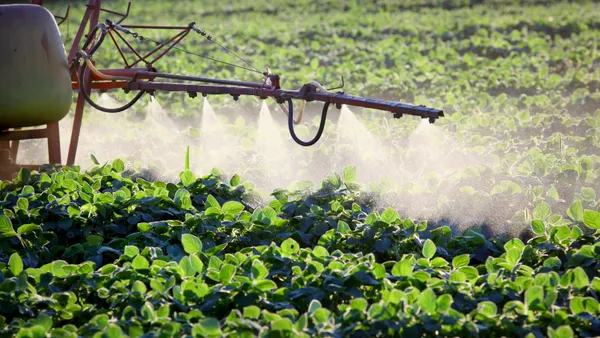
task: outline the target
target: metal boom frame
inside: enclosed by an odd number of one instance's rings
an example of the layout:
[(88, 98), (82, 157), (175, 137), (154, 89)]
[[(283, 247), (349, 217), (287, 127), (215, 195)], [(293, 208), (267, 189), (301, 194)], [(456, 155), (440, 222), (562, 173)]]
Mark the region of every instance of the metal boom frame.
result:
[[(299, 145), (308, 146), (316, 143), (321, 135), (329, 105), (333, 104), (339, 109), (343, 104), (392, 112), (397, 119), (405, 114), (428, 118), (431, 123), (444, 115), (442, 110), (396, 102), (378, 100), (350, 95), (341, 92), (331, 92), (315, 81), (306, 84), (298, 91), (281, 89), (279, 75), (264, 72), (264, 82), (249, 82), (161, 73), (154, 67), (157, 62), (174, 48), (193, 30), (211, 41), (212, 37), (196, 27), (195, 23), (183, 26), (125, 25), (120, 24), (128, 17), (131, 6), (130, 1), (124, 14), (102, 8), (102, 0), (88, 0), (85, 12), (68, 54), (68, 58), (73, 90), (78, 91), (73, 124), (66, 165), (70, 166), (74, 164), (80, 135), (84, 106), (86, 102), (98, 109), (111, 113), (122, 111), (130, 107), (145, 93), (153, 93), (157, 91), (168, 91), (187, 92), (190, 97), (196, 97), (198, 93), (203, 95), (228, 94), (237, 100), (240, 95), (252, 95), (263, 99), (274, 98), (288, 116), (290, 134)], [(57, 122), (44, 129), (20, 131), (21, 130), (0, 131), (0, 178), (6, 176), (6, 171), (14, 171), (20, 167), (36, 168), (36, 166), (17, 166), (10, 161), (16, 159), (19, 139), (48, 138), (50, 164), (60, 164), (60, 145)], [(322, 120), (316, 137), (311, 141), (305, 142), (297, 139), (292, 125), (300, 122), (305, 102), (319, 101), (324, 103)], [(152, 50), (144, 54), (140, 53), (125, 39), (124, 35), (131, 35), (135, 38), (145, 39), (132, 31), (140, 29), (176, 30), (176, 34), (164, 42), (153, 41), (158, 45)], [(125, 91), (140, 91), (133, 100), (121, 108), (113, 109), (104, 108), (94, 103), (90, 97), (91, 90), (97, 90), (103, 92), (111, 89), (121, 89)], [(124, 67), (120, 69), (96, 69), (92, 58), (94, 53), (107, 37), (113, 42), (124, 63)], [(108, 20), (104, 23), (99, 23), (99, 16), (102, 11), (121, 17), (116, 23)], [(298, 120), (293, 120), (293, 100), (303, 100), (298, 114)], [(133, 61), (129, 61), (118, 41), (122, 42), (135, 57)], [(87, 25), (89, 30), (83, 48), (79, 48)], [(156, 79), (168, 79), (197, 83), (169, 82), (160, 82)], [(63, 17), (57, 17), (62, 24), (69, 14), (70, 5)], [(9, 159), (3, 159), (3, 149), (8, 150)], [(43, 0), (32, 0), (33, 4), (43, 5)]]

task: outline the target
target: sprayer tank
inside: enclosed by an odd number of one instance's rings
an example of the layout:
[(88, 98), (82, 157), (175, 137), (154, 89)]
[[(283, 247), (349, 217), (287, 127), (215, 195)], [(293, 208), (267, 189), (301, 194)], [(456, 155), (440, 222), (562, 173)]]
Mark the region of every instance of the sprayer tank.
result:
[(58, 27), (52, 14), (42, 6), (32, 5), (0, 5), (0, 130), (11, 128), (43, 125), (61, 120), (69, 111), (72, 101), (72, 90), (68, 64)]

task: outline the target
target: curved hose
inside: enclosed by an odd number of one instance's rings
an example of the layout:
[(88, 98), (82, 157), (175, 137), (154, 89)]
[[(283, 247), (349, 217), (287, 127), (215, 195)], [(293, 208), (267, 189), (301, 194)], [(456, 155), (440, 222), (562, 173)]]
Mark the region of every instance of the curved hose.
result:
[(321, 137), (323, 133), (326, 121), (327, 114), (330, 103), (329, 102), (325, 102), (323, 107), (321, 119), (319, 127), (316, 136), (311, 140), (307, 142), (300, 140), (297, 136), (294, 129), (293, 106), (292, 98), (288, 98), (288, 108), (289, 112), (288, 117), (288, 128), (291, 136), (294, 141), (298, 144), (304, 146), (311, 146), (315, 144)]
[(116, 108), (109, 108), (103, 107), (92, 101), (84, 85), (84, 78), (85, 72), (87, 68), (87, 62), (84, 62), (80, 70), (78, 79), (80, 92), (84, 97), (89, 104), (96, 109), (106, 113), (118, 113), (128, 109), (134, 105), (141, 97), (146, 91), (142, 89), (131, 101), (124, 105), (120, 107)]
[(88, 53), (91, 57), (100, 46), (102, 44), (107, 32), (106, 26), (102, 23), (98, 23), (94, 28), (84, 43), (82, 50), (86, 50), (88, 46), (94, 38), (98, 29), (101, 29), (102, 33), (99, 39), (96, 43)]

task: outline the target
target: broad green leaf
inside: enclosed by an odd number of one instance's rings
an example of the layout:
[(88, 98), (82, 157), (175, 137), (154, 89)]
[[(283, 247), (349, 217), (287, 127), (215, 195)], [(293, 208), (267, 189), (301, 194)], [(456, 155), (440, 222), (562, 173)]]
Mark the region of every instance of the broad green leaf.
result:
[(413, 267), (410, 262), (406, 259), (395, 264), (392, 269), (392, 275), (395, 276), (409, 276), (411, 275), (413, 271)]
[(351, 232), (351, 228), (350, 227), (346, 222), (342, 221), (338, 221), (337, 230), (342, 234), (348, 234)]
[(11, 254), (11, 255), (8, 262), (8, 268), (14, 276), (18, 276), (23, 270), (23, 262), (21, 258), (18, 253), (14, 252), (16, 253)]
[(357, 170), (356, 166), (352, 165), (347, 165), (349, 166), (345, 166), (343, 170), (343, 180), (350, 183), (353, 182), (355, 182), (357, 178)]
[(271, 329), (274, 331), (292, 332), (293, 325), (289, 318), (282, 318), (277, 320), (276, 320), (271, 323)]
[(479, 303), (478, 302), (477, 308), (479, 312), (480, 313), (486, 316), (491, 318), (497, 315), (497, 308), (496, 304), (490, 301), (483, 301)]
[(141, 269), (145, 269), (149, 268), (149, 263), (147, 259), (141, 255), (138, 255), (133, 259), (132, 263), (132, 267), (137, 270)]
[(228, 214), (232, 215), (236, 215), (244, 210), (244, 206), (242, 203), (235, 201), (227, 201), (222, 207), (222, 212)]
[(512, 266), (513, 266), (517, 265), (521, 257), (521, 250), (515, 247), (511, 247), (506, 253), (506, 261)]
[(535, 285), (528, 288), (525, 292), (525, 302), (530, 310), (544, 310), (544, 291), (543, 286)]
[(551, 211), (550, 206), (545, 202), (541, 202), (534, 208), (533, 213), (533, 219), (536, 219), (543, 220), (550, 215)]
[(195, 183), (196, 179), (195, 175), (189, 170), (184, 170), (184, 171), (180, 173), (180, 179), (182, 184), (186, 187), (188, 187), (194, 183)]
[(572, 285), (576, 288), (582, 288), (588, 286), (590, 283), (589, 279), (585, 271), (580, 267), (577, 267), (570, 271), (572, 271), (572, 278), (571, 285)]
[(469, 265), (470, 259), (470, 255), (468, 254), (463, 254), (453, 258), (452, 263), (452, 264), (455, 269), (458, 268)]
[(181, 238), (181, 241), (184, 249), (186, 253), (190, 254), (194, 254), (202, 251), (202, 242), (195, 236), (191, 234), (183, 234)]
[(532, 230), (535, 234), (540, 235), (545, 234), (545, 225), (543, 221), (539, 220), (533, 220), (532, 223)]
[(550, 326), (548, 328), (548, 336), (551, 338), (572, 338), (574, 337), (574, 333), (572, 329), (569, 325), (564, 325), (559, 327), (555, 330)]
[(235, 274), (236, 269), (234, 265), (230, 264), (224, 264), (221, 266), (220, 275), (220, 281), (225, 284), (230, 284), (231, 280)]
[(124, 171), (125, 167), (124, 162), (120, 159), (115, 159), (112, 164), (112, 168), (115, 172), (120, 173)]
[(8, 217), (4, 215), (0, 215), (0, 232), (1, 234), (10, 233), (14, 233), (14, 231), (12, 223)]
[(600, 213), (596, 211), (586, 209), (583, 214), (583, 220), (584, 224), (590, 228), (595, 229), (600, 229)]
[(294, 239), (290, 238), (288, 238), (282, 242), (281, 247), (282, 253), (287, 257), (294, 255), (299, 251), (299, 245)]
[(266, 278), (269, 272), (268, 270), (263, 264), (260, 260), (256, 259), (252, 262), (251, 275), (253, 280), (258, 280)]
[(267, 291), (269, 290), (276, 289), (277, 287), (276, 283), (271, 280), (265, 279), (261, 279), (263, 280), (258, 280), (255, 284), (256, 288), (257, 288), (263, 291)]
[(22, 235), (34, 232), (42, 229), (40, 225), (34, 224), (25, 224), (18, 227), (17, 232), (20, 235)]
[(25, 211), (27, 211), (29, 208), (29, 203), (28, 199), (24, 198), (19, 198), (17, 201), (17, 205), (18, 209)]
[(584, 213), (582, 203), (580, 200), (576, 200), (578, 201), (573, 202), (567, 211), (567, 215), (573, 220), (577, 222), (582, 222)]
[(425, 312), (432, 313), (436, 310), (437, 305), (436, 300), (437, 302), (437, 298), (435, 293), (432, 289), (428, 288), (422, 292), (418, 300), (419, 305)]
[(423, 248), (422, 249), (422, 253), (425, 258), (430, 259), (435, 255), (436, 251), (436, 245), (429, 239), (427, 239), (424, 244)]
[(259, 307), (252, 305), (243, 308), (243, 317), (247, 319), (258, 319), (260, 316), (261, 310)]
[(453, 304), (453, 299), (451, 295), (449, 294), (443, 294), (438, 297), (437, 298), (437, 306), (436, 310), (441, 313), (447, 313), (451, 308), (452, 302)]
[(216, 199), (216, 198), (211, 195), (208, 195), (206, 202), (206, 207), (208, 208), (212, 207), (216, 208), (220, 210), (220, 208), (221, 208), (219, 203)]
[(388, 209), (384, 210), (380, 217), (380, 220), (388, 224), (391, 224), (399, 218), (397, 211), (391, 208), (386, 208)]
[(128, 245), (124, 247), (124, 254), (129, 257), (132, 258), (136, 257), (139, 253), (139, 249), (137, 247)]
[(157, 316), (154, 307), (149, 301), (145, 302), (141, 309), (141, 314), (143, 319), (149, 321), (149, 322), (153, 322), (157, 320)]

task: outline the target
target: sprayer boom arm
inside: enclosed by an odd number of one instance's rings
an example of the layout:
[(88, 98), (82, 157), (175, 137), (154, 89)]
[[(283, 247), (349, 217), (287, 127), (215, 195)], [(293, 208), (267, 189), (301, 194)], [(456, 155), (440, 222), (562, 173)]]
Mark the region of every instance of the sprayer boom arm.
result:
[(237, 99), (240, 95), (249, 95), (263, 98), (272, 97), (280, 103), (288, 99), (311, 101), (318, 101), (339, 106), (344, 105), (375, 109), (394, 113), (394, 117), (399, 118), (404, 114), (417, 116), (430, 119), (430, 122), (444, 115), (442, 110), (396, 102), (372, 99), (346, 94), (342, 92), (320, 92), (312, 89), (306, 85), (299, 91), (286, 90), (256, 82), (247, 82), (175, 75), (155, 73), (143, 71), (136, 73), (137, 77), (165, 78), (203, 82), (212, 84), (199, 84), (171, 83), (151, 81), (141, 81), (127, 82), (125, 88), (129, 90), (141, 90), (152, 92), (157, 90), (186, 92), (192, 96), (199, 93), (205, 95), (228, 94)]

